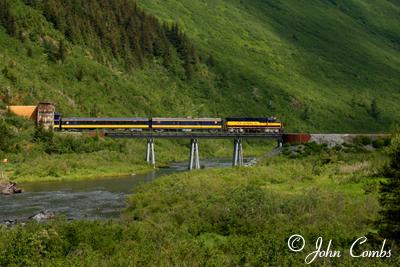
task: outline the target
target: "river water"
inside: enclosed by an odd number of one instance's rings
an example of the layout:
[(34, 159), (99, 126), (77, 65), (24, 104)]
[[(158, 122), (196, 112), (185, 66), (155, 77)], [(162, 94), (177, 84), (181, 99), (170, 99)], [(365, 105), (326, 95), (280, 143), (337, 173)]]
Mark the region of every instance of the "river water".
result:
[[(58, 215), (63, 215), (68, 219), (98, 219), (117, 218), (126, 206), (126, 197), (139, 185), (143, 183), (147, 183), (162, 176), (187, 170), (187, 163), (171, 163), (169, 168), (160, 169), (146, 174), (122, 177), (118, 177), (73, 181), (43, 182), (19, 184), (25, 193), (8, 196), (0, 195), (0, 222), (7, 220), (25, 221), (31, 216), (45, 210), (51, 211)], [(231, 159), (215, 159), (211, 160), (202, 160), (201, 163), (204, 168), (221, 167), (227, 167), (232, 165)], [(245, 159), (248, 161), (253, 159)]]

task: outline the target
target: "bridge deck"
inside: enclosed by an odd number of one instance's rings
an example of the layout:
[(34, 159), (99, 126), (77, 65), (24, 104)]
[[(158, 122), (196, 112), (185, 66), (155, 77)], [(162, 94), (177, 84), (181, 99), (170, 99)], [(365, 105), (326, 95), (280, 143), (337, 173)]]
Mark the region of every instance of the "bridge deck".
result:
[(140, 132), (124, 133), (108, 132), (104, 134), (106, 137), (115, 138), (165, 138), (165, 139), (169, 138), (176, 139), (180, 138), (193, 139), (234, 139), (243, 138), (266, 139), (282, 139), (282, 133), (221, 133), (205, 133), (183, 132)]

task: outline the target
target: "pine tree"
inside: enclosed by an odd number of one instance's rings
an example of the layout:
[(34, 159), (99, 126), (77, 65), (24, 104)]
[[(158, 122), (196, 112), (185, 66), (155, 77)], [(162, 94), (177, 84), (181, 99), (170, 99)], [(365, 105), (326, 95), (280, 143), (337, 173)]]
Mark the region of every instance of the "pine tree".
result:
[(213, 56), (211, 55), (210, 55), (207, 60), (206, 64), (208, 65), (206, 66), (213, 67), (215, 66), (215, 61)]
[(309, 106), (305, 106), (305, 107), (302, 113), (301, 114), (301, 119), (306, 121), (310, 120), (310, 110)]
[(32, 47), (28, 47), (27, 52), (27, 56), (31, 58), (33, 57), (33, 51)]
[[(66, 40), (74, 44), (82, 44), (89, 47), (95, 51), (94, 55), (100, 62), (109, 61), (111, 56), (124, 66), (132, 67), (136, 64), (141, 65), (153, 57), (159, 59), (166, 68), (171, 68), (171, 66), (184, 67), (187, 77), (191, 77), (196, 70), (196, 65), (198, 61), (198, 57), (194, 48), (189, 39), (179, 28), (177, 24), (162, 24), (153, 16), (147, 14), (136, 6), (136, 1), (128, 0), (76, 0), (72, 1), (58, 0), (24, 0), (27, 4), (41, 11), (47, 20), (52, 23), (60, 32), (64, 33)], [(2, 8), (8, 0), (0, 0), (0, 21), (4, 24), (9, 23), (10, 32), (17, 32), (16, 24), (10, 20), (11, 14), (7, 13), (8, 8)], [(55, 61), (60, 60), (64, 61), (66, 56), (65, 43), (60, 43), (59, 47), (48, 49), (49, 59)], [(14, 31), (12, 25), (15, 25)]]
[(0, 3), (0, 22), (5, 28), (7, 33), (12, 36), (16, 36), (17, 32), (17, 27), (15, 19), (11, 11), (9, 4), (7, 0), (1, 0)]
[(185, 73), (186, 77), (188, 80), (192, 80), (194, 71), (192, 64), (191, 64), (187, 61), (185, 61), (184, 64)]
[(65, 61), (66, 57), (66, 49), (64, 43), (64, 42), (62, 39), (59, 43), (58, 55), (58, 59), (62, 61), (63, 62)]
[(139, 43), (139, 40), (136, 40), (136, 42), (135, 47), (136, 47), (134, 51), (135, 51), (135, 55), (139, 65), (142, 66), (144, 62), (144, 56), (143, 52)]
[(197, 62), (197, 58), (196, 53), (194, 47), (189, 44), (190, 43), (185, 42), (184, 55), (184, 66), (185, 72), (187, 79), (191, 80), (193, 76), (194, 70), (195, 72), (195, 67)]
[(171, 68), (171, 67), (173, 63), (173, 58), (172, 53), (170, 48), (167, 48), (167, 51), (162, 55), (163, 61), (163, 66), (167, 68), (167, 69)]
[(387, 178), (386, 181), (381, 183), (380, 194), (379, 200), (382, 208), (381, 214), (382, 218), (380, 222), (380, 227), (379, 232), (382, 237), (400, 241), (400, 130), (396, 130), (398, 131), (393, 135), (389, 151), (390, 161), (384, 168), (383, 172), (383, 176)]
[(153, 55), (154, 52), (153, 47), (152, 34), (149, 25), (145, 20), (142, 24), (141, 33), (142, 38), (141, 41), (141, 47), (145, 54), (148, 55)]
[(371, 102), (369, 113), (375, 120), (378, 120), (380, 116), (380, 111), (378, 107), (377, 99), (375, 97)]

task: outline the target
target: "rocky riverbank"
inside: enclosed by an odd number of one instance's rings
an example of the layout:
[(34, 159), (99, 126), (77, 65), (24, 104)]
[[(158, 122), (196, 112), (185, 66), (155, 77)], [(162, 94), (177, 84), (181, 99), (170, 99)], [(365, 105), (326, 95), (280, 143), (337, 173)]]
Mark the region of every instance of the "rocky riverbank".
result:
[(42, 223), (52, 219), (55, 217), (55, 213), (51, 211), (47, 210), (43, 210), (36, 214), (31, 216), (25, 220), (20, 221), (15, 219), (8, 219), (1, 222), (0, 221), (0, 226), (2, 225), (6, 227), (12, 227), (16, 225), (20, 225), (25, 226), (27, 222), (32, 221), (34, 221), (38, 223)]
[(5, 183), (0, 183), (0, 193), (4, 195), (10, 195), (20, 193), (24, 192), (21, 190), (23, 189), (18, 188), (15, 182), (7, 182)]

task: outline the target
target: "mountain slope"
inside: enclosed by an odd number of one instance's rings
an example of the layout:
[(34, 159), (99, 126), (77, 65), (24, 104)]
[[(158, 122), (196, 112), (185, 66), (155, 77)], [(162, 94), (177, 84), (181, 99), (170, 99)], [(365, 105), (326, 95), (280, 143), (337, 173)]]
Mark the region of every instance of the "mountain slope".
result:
[[(113, 36), (100, 40), (101, 36), (114, 33), (124, 26), (111, 19), (113, 27), (106, 23), (109, 28), (106, 33), (95, 25), (88, 25), (90, 20), (83, 19), (80, 26), (76, 21), (72, 24), (78, 30), (71, 30), (71, 17), (55, 16), (46, 5), (41, 6), (41, 1), (0, 1), (8, 4), (13, 21), (17, 29), (11, 34), (5, 22), (0, 29), (0, 94), (12, 104), (26, 104), (46, 100), (54, 101), (60, 111), (68, 115), (103, 116), (158, 116), (162, 115), (171, 116), (191, 114), (214, 114), (216, 110), (209, 110), (210, 106), (201, 105), (204, 100), (199, 92), (212, 90), (202, 85), (213, 81), (213, 76), (203, 78), (195, 74), (192, 82), (186, 78), (184, 60), (177, 57), (178, 48), (168, 47), (173, 57), (168, 68), (164, 66), (163, 58), (157, 57), (151, 53), (143, 53), (141, 64), (133, 51), (128, 48), (127, 59), (123, 58), (119, 50), (124, 44), (118, 46), (111, 43)], [(65, 58), (60, 59), (58, 50), (63, 41)], [(124, 1), (109, 1), (113, 8)], [(139, 12), (138, 24), (147, 19)], [(82, 6), (82, 16), (92, 12)], [(198, 64), (197, 69), (207, 72), (206, 67)], [(55, 1), (42, 1), (46, 3), (63, 2), (63, 0)], [(67, 1), (72, 9), (77, 4)], [(155, 40), (150, 40), (152, 47), (157, 44)], [(25, 3), (37, 2), (38, 6)], [(158, 23), (150, 19), (150, 25)], [(215, 96), (214, 101), (219, 101), (219, 97)], [(113, 53), (114, 46), (117, 52)]]
[[(100, 2), (114, 11), (113, 16), (99, 15), (91, 9), (97, 6), (96, 1), (36, 0), (0, 0), (10, 5), (13, 21), (4, 20), (0, 29), (0, 96), (13, 104), (26, 104), (46, 100), (54, 101), (61, 112), (67, 115), (102, 116), (277, 116), (285, 122), (288, 131), (354, 132), (363, 131), (387, 131), (394, 122), (399, 121), (398, 104), (400, 100), (400, 27), (397, 22), (400, 15), (399, 1), (382, 1), (375, 3), (365, 0), (344, 1), (340, 0), (313, 1), (209, 0), (200, 1), (176, 0), (161, 1), (139, 0), (139, 7), (145, 10), (147, 15), (140, 15), (129, 27), (129, 14), (119, 15), (135, 1), (125, 0)], [(179, 55), (179, 46), (169, 45), (169, 52), (163, 48), (160, 53), (155, 39), (149, 43), (145, 39), (125, 38), (129, 29), (141, 29), (135, 25), (150, 21), (150, 25), (157, 24), (148, 14), (156, 15), (161, 21), (159, 28), (150, 37), (159, 36), (163, 38), (162, 28), (171, 28), (176, 22), (189, 38), (190, 46), (196, 50), (196, 59)], [(137, 42), (146, 53), (141, 60), (137, 55)], [(82, 25), (75, 26), (75, 31), (69, 25), (76, 23), (72, 16), (82, 19)], [(188, 76), (187, 66), (195, 60), (195, 65)], [(169, 64), (165, 64), (165, 56), (173, 58)], [(57, 4), (67, 9), (60, 13)], [(104, 28), (95, 27), (105, 21)]]
[[(237, 78), (235, 84), (241, 84), (241, 90), (235, 97), (247, 99), (257, 88), (265, 107), (259, 105), (263, 112), (270, 110), (277, 113), (286, 119), (291, 128), (305, 128), (328, 129), (332, 131), (349, 130), (383, 130), (399, 118), (400, 80), (400, 1), (373, 1), (361, 0), (343, 1), (339, 0), (321, 1), (277, 1), (255, 0), (243, 1), (211, 0), (207, 1), (171, 0), (166, 1), (140, 0), (139, 5), (148, 11), (167, 21), (177, 20), (184, 30), (205, 53), (213, 53), (221, 68)], [(375, 98), (381, 111), (380, 118), (376, 119), (369, 115), (371, 106)]]

